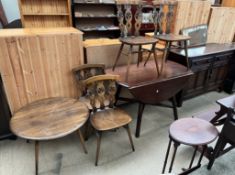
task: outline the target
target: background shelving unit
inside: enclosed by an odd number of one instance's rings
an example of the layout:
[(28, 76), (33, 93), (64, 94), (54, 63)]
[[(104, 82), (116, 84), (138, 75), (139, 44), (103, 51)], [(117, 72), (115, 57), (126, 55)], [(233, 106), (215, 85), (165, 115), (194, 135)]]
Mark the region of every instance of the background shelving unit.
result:
[(114, 0), (108, 0), (104, 1), (98, 0), (72, 0), (72, 9), (73, 23), (74, 27), (75, 27), (84, 32), (84, 38), (86, 39), (97, 38), (115, 38), (119, 37), (120, 33), (116, 12), (117, 12), (115, 2)]
[(70, 0), (18, 0), (21, 14), (21, 17), (22, 23), (25, 28), (29, 28), (42, 27), (42, 28), (47, 27), (67, 27), (72, 26), (71, 9), (71, 4)]

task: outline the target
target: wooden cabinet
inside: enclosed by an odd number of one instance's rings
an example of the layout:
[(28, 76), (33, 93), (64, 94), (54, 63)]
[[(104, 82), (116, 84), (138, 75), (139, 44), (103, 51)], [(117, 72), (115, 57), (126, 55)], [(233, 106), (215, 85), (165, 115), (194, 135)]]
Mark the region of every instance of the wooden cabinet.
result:
[(73, 21), (74, 27), (75, 27), (84, 32), (84, 37), (85, 39), (92, 38), (100, 38), (104, 37), (111, 38), (115, 38), (119, 37), (120, 33), (119, 27), (118, 25), (116, 5), (114, 0), (72, 0), (72, 11)]
[[(222, 90), (224, 85), (225, 80), (227, 79), (228, 71), (230, 66), (230, 62), (234, 57), (235, 44), (208, 44), (205, 46), (201, 46), (188, 49), (189, 55), (189, 59), (191, 68), (194, 73), (191, 77), (183, 91), (178, 97), (178, 102), (182, 104), (182, 100), (187, 99), (206, 92), (216, 90)], [(186, 65), (184, 55), (184, 51), (179, 49), (172, 49), (169, 56), (169, 59)]]
[(71, 11), (71, 5), (70, 0), (18, 0), (20, 9), (22, 23), (25, 28), (47, 27), (67, 27), (72, 26)]

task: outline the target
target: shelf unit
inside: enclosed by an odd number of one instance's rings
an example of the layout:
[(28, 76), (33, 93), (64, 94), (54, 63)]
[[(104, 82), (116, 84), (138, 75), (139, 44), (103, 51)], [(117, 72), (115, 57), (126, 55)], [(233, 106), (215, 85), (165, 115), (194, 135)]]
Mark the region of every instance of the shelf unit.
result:
[(18, 0), (19, 5), (20, 9), (22, 23), (25, 28), (29, 28), (42, 27), (42, 28), (49, 27), (67, 27), (72, 26), (71, 9), (71, 5), (70, 0)]
[(84, 38), (86, 39), (97, 38), (116, 38), (120, 36), (120, 32), (116, 13), (117, 13), (115, 2), (114, 0), (105, 1), (99, 0), (72, 0), (72, 11), (73, 23), (74, 27), (75, 27), (84, 32)]

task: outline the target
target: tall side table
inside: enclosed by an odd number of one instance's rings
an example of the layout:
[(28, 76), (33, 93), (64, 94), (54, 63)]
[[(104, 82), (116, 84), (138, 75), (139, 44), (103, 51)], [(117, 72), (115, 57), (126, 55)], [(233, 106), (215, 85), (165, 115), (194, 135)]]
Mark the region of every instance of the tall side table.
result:
[(80, 130), (80, 127), (87, 121), (89, 112), (85, 104), (76, 100), (77, 99), (58, 97), (50, 98), (36, 101), (27, 105), (16, 112), (13, 116), (10, 122), (10, 126), (13, 133), (18, 136), (22, 138), (35, 141), (35, 161), (36, 175), (38, 175), (38, 168), (39, 146), (39, 141), (56, 139), (67, 135), (73, 132), (78, 130), (78, 132), (85, 154), (87, 151), (84, 144), (84, 140)]

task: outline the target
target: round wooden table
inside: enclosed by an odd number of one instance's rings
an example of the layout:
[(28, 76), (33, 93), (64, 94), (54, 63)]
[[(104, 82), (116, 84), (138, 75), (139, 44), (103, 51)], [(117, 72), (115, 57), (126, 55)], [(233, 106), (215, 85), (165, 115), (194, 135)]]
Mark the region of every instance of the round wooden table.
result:
[(84, 140), (80, 130), (80, 128), (87, 120), (89, 115), (89, 111), (85, 104), (75, 99), (59, 97), (43, 99), (42, 100), (36, 101), (27, 105), (16, 112), (11, 119), (10, 124), (11, 129), (14, 134), (22, 138), (30, 140), (35, 140), (35, 161), (36, 175), (38, 174), (38, 163), (39, 145), (39, 141), (55, 139), (60, 138), (78, 130), (78, 133), (85, 153), (87, 153), (84, 143)]

